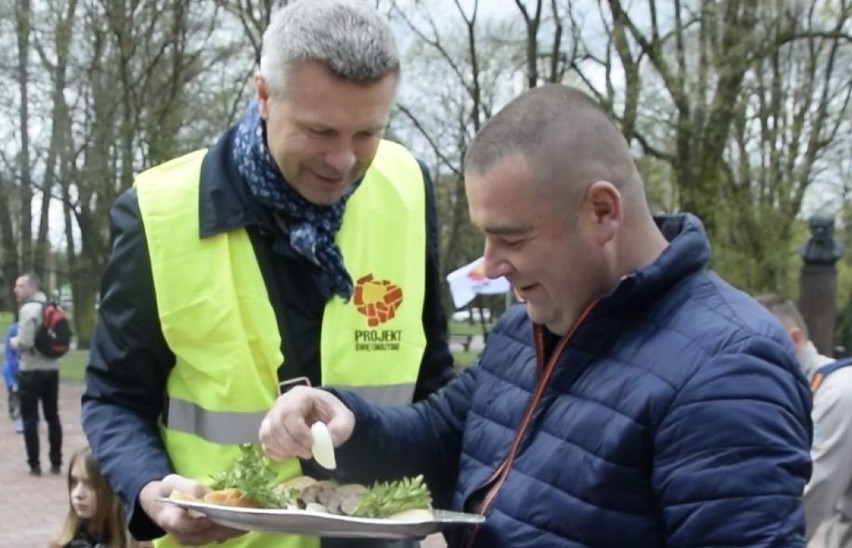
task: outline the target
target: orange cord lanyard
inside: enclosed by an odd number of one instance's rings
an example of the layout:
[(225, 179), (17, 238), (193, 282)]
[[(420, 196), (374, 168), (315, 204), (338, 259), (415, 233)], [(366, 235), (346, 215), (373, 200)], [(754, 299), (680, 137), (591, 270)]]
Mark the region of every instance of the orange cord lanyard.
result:
[[(519, 426), (508, 454), (495, 471), (476, 491), (487, 485), (492, 485), (479, 508), (477, 513), (484, 516), (506, 479), (519, 447), (559, 359), (564, 349), (579, 327), (598, 301), (596, 300), (586, 308), (567, 334), (561, 338), (546, 364), (544, 362), (544, 335), (542, 326), (536, 325), (534, 331), (534, 338), (536, 350), (536, 368), (539, 378), (534, 392)], [(470, 535), (467, 545), (468, 548), (472, 546), (479, 529), (478, 525)]]

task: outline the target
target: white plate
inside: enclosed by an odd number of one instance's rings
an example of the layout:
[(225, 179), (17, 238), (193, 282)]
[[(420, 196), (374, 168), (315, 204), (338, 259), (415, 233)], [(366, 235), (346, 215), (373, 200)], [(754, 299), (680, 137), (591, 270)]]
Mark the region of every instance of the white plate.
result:
[(434, 519), (426, 521), (401, 521), (389, 519), (355, 517), (319, 512), (312, 512), (297, 510), (248, 508), (216, 505), (206, 503), (160, 498), (159, 501), (176, 505), (203, 514), (212, 521), (239, 530), (305, 534), (327, 537), (392, 539), (420, 539), (452, 526), (465, 525), (474, 525), (484, 522), (484, 517), (476, 514), (461, 513), (442, 510), (433, 510)]

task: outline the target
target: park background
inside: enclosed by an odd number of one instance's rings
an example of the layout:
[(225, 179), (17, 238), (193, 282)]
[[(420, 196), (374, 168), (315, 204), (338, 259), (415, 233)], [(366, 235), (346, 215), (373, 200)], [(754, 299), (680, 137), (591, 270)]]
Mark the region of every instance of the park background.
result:
[[(636, 156), (655, 211), (691, 211), (703, 220), (713, 247), (712, 268), (747, 292), (777, 291), (798, 298), (799, 248), (808, 239), (807, 218), (817, 212), (835, 217), (839, 242), (849, 241), (852, 128), (848, 107), (852, 85), (852, 0), (371, 0), (392, 22), (401, 41), (403, 82), (387, 134), (411, 147), (428, 165), (434, 177), (440, 224), (440, 260), (445, 274), (480, 255), (482, 238), (468, 223), (461, 160), (472, 135), (500, 107), (524, 89), (555, 81), (579, 86), (595, 96), (617, 121)], [(86, 349), (94, 326), (98, 284), (109, 254), (108, 208), (139, 172), (180, 154), (211, 144), (222, 130), (239, 119), (251, 97), (250, 79), (260, 52), (261, 34), (274, 7), (287, 2), (266, 0), (2, 0), (0, 4), (0, 255), (0, 310), (14, 310), (11, 288), (19, 272), (41, 273), (51, 291), (71, 310), (79, 348)], [(836, 345), (852, 347), (851, 254), (838, 262)], [(506, 300), (494, 296), (476, 304), (501, 312)]]
[[(390, 18), (399, 36), (403, 60), (403, 83), (386, 135), (409, 146), (431, 169), (438, 201), (441, 273), (448, 273), (480, 256), (483, 240), (468, 222), (461, 159), (473, 135), (492, 114), (522, 90), (556, 81), (581, 87), (597, 98), (612, 115), (635, 153), (653, 208), (661, 212), (691, 211), (703, 220), (713, 247), (712, 268), (732, 283), (750, 293), (777, 291), (799, 299), (800, 249), (809, 236), (807, 221), (814, 214), (832, 216), (838, 241), (849, 247), (852, 233), (852, 121), (848, 111), (852, 85), (852, 0), (369, 0)], [(259, 56), (262, 32), (273, 8), (287, 2), (261, 0), (0, 0), (0, 327), (4, 332), (15, 307), (12, 288), (18, 274), (34, 270), (46, 280), (49, 290), (71, 313), (77, 348), (64, 357), (61, 374), (69, 393), (78, 394), (95, 318), (98, 284), (109, 254), (108, 208), (142, 170), (213, 142), (218, 134), (241, 117), (251, 96), (250, 79)], [(61, 519), (65, 499), (60, 480), (52, 487), (24, 475), (23, 447), (14, 446), (11, 424), (3, 424), (4, 447), (10, 450), (3, 482), (43, 506), (38, 516), (21, 503), (3, 504), (6, 512), (19, 509), (38, 525), (31, 542), (21, 538), (21, 522), (13, 518), (3, 545), (40, 546)], [(849, 251), (837, 263), (835, 345), (852, 350), (852, 255)], [(450, 323), (455, 342), (481, 335), (491, 324), (464, 320)], [(498, 316), (508, 301), (501, 296), (478, 297), (472, 304)], [(458, 366), (475, 360), (479, 339), (471, 346), (453, 344)], [(444, 294), (448, 316), (454, 311), (449, 293)], [(47, 486), (52, 490), (41, 499), (31, 496)], [(71, 442), (79, 424), (68, 424)]]

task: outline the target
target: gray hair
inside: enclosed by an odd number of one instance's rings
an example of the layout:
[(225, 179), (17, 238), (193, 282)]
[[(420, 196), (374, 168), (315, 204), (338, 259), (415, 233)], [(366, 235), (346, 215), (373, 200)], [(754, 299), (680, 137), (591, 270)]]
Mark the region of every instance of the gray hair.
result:
[(388, 23), (369, 5), (359, 0), (300, 0), (290, 3), (272, 14), (270, 23), (263, 35), (263, 43), (260, 64), (260, 73), (274, 90), (280, 92), (285, 89), (287, 71), (292, 64), (303, 61), (315, 61), (325, 66), (336, 76), (349, 81), (360, 83), (375, 82), (390, 74), (398, 74), (400, 69), (399, 54), (394, 35)]
[(793, 302), (789, 299), (777, 293), (767, 293), (754, 298), (779, 320), (784, 325), (785, 329), (789, 329), (793, 327), (800, 329), (803, 334), (805, 339), (809, 340), (809, 331), (806, 323), (801, 313)]

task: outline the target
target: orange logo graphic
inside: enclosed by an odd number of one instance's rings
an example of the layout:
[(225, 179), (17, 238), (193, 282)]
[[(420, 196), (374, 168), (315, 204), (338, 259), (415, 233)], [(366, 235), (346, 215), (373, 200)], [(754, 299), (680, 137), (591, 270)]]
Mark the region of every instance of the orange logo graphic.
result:
[(374, 327), (386, 322), (394, 317), (396, 311), (403, 301), (403, 293), (401, 288), (387, 280), (375, 280), (372, 274), (368, 274), (357, 280), (354, 290), (353, 300), (357, 310), (367, 318), (369, 327)]
[(485, 262), (481, 261), (472, 268), (466, 273), (466, 277), (471, 280), (475, 282), (479, 282), (484, 281), (488, 278), (485, 274), (484, 263)]

